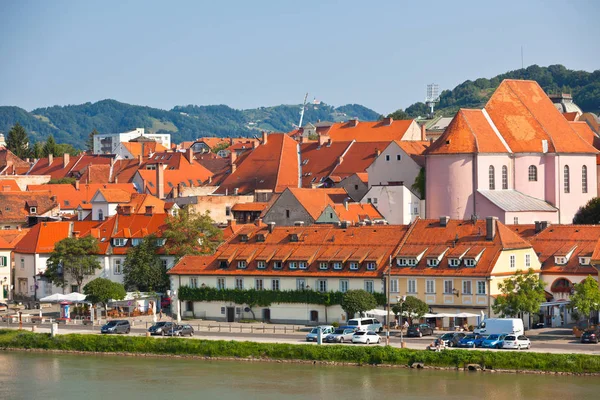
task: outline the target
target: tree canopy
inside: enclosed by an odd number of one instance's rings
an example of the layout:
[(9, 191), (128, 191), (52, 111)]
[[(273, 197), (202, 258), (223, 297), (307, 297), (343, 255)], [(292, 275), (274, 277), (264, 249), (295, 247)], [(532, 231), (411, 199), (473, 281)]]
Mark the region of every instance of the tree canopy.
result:
[(154, 291), (164, 293), (170, 286), (170, 284), (166, 269), (157, 253), (158, 249), (156, 236), (151, 235), (144, 238), (139, 245), (131, 247), (128, 251), (126, 257), (123, 267), (124, 281), (124, 285), (128, 291), (133, 291), (150, 292)]
[(52, 135), (50, 135), (46, 140), (45, 144), (43, 145), (42, 152), (42, 156), (45, 157), (49, 157), (47, 156), (52, 155), (56, 156), (57, 154), (57, 144)]
[(103, 278), (97, 278), (84, 285), (83, 292), (86, 296), (86, 300), (94, 304), (102, 303), (105, 307), (110, 300), (121, 300), (125, 298), (126, 294), (125, 288), (122, 284)]
[(585, 206), (579, 208), (579, 209), (575, 215), (573, 221), (574, 224), (600, 224), (600, 197), (595, 197), (588, 201)]
[(377, 302), (373, 294), (361, 289), (357, 290), (348, 290), (343, 296), (341, 305), (343, 310), (347, 313), (350, 318), (354, 317), (355, 313), (362, 313), (373, 309), (377, 306)]
[(86, 277), (95, 275), (97, 269), (101, 269), (101, 266), (96, 255), (98, 251), (98, 244), (96, 239), (90, 235), (79, 238), (72, 237), (63, 239), (55, 244), (54, 250), (47, 262), (47, 268), (44, 274), (47, 279), (57, 286), (64, 288), (73, 282), (77, 285), (79, 293), (81, 290), (81, 286)]
[(429, 311), (429, 307), (426, 303), (419, 299), (413, 296), (407, 296), (405, 301), (400, 303), (400, 302), (393, 305), (392, 310), (395, 315), (402, 315), (408, 317), (412, 324), (413, 319), (420, 319)]
[(541, 303), (545, 301), (545, 292), (544, 290), (545, 282), (540, 280), (538, 275), (534, 273), (533, 269), (529, 269), (525, 274), (522, 270), (517, 270), (514, 276), (506, 279), (501, 283), (497, 284), (500, 294), (496, 299), (492, 307), (495, 313), (499, 314), (503, 317), (517, 317), (523, 313), (535, 314), (539, 312)]
[(576, 309), (579, 315), (586, 318), (589, 326), (591, 311), (600, 310), (600, 292), (597, 281), (592, 276), (588, 276), (580, 283), (574, 285), (574, 292), (570, 297), (571, 306)]
[(196, 213), (192, 210), (183, 207), (175, 216), (169, 216), (166, 223), (168, 228), (163, 232), (163, 236), (166, 240), (165, 249), (167, 253), (173, 255), (178, 259), (186, 255), (212, 254), (220, 244), (222, 240), (222, 230), (217, 227), (208, 212), (202, 214)]
[(30, 154), (29, 143), (29, 138), (27, 133), (21, 124), (17, 122), (9, 131), (6, 140), (6, 147), (13, 153), (18, 157), (22, 159), (28, 158)]

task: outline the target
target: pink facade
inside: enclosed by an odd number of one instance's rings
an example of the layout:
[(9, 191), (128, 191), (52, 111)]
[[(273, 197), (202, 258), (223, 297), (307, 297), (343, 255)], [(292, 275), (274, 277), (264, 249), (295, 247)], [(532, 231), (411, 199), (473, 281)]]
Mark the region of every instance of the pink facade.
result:
[(473, 155), (458, 154), (454, 155), (427, 157), (426, 162), (426, 218), (436, 218), (440, 216), (449, 216), (453, 219), (468, 219), (474, 213), (473, 178), (474, 160)]
[[(558, 199), (556, 206), (560, 211), (560, 223), (566, 224), (570, 224), (578, 210), (582, 206), (597, 195), (596, 159), (596, 155), (578, 154), (560, 155), (557, 158), (557, 168), (556, 175), (558, 175), (557, 185)], [(568, 167), (569, 172), (568, 193), (565, 192), (565, 167)], [(586, 178), (582, 177), (585, 166)], [(584, 180), (588, 187), (584, 188)]]

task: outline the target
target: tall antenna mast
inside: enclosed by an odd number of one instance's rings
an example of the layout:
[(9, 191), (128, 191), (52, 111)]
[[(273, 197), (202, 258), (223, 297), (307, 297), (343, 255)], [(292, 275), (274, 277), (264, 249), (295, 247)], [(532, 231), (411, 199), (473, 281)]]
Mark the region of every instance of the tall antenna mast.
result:
[(439, 85), (437, 84), (432, 83), (427, 85), (427, 89), (425, 102), (430, 108), (431, 113), (431, 117), (433, 117), (434, 113), (434, 108), (436, 103), (439, 102)]
[(305, 94), (305, 95), (303, 104), (301, 108), (300, 115), (300, 119), (299, 123), (298, 128), (301, 128), (302, 126), (303, 119), (306, 106), (307, 102), (308, 93)]

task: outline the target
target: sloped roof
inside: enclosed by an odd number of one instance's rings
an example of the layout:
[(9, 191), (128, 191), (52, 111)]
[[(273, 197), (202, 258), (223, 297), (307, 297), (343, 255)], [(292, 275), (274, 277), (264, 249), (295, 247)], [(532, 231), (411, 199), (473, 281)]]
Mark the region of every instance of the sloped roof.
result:
[(311, 216), (315, 220), (319, 217), (327, 205), (333, 205), (336, 203), (342, 203), (348, 196), (348, 194), (344, 188), (319, 188), (315, 189), (301, 188), (287, 188), (291, 193)]
[[(272, 276), (325, 277), (379, 277), (387, 264), (387, 259), (395, 249), (407, 230), (407, 226), (386, 226), (350, 227), (346, 229), (336, 228), (330, 225), (318, 225), (307, 227), (275, 227), (271, 234), (266, 227), (256, 227), (248, 242), (241, 242), (238, 235), (219, 247), (215, 255), (205, 256), (187, 256), (181, 259), (179, 263), (170, 270), (169, 274), (217, 275), (254, 276), (259, 275)], [(370, 256), (377, 264), (375, 270), (366, 270), (366, 264), (359, 265), (359, 270), (350, 270), (347, 264), (340, 270), (333, 270), (330, 266), (327, 271), (319, 269), (319, 259), (326, 258), (339, 262), (338, 258), (367, 260)], [(286, 263), (281, 270), (275, 270), (270, 262), (265, 269), (257, 269), (257, 260), (270, 261), (276, 258), (280, 261), (301, 261), (309, 263), (307, 269), (290, 269)], [(238, 269), (235, 262), (239, 254), (243, 254), (247, 264), (245, 269)], [(231, 260), (233, 264), (224, 269), (220, 267), (219, 260)], [(265, 235), (265, 242), (255, 241), (258, 233)], [(295, 242), (291, 241), (291, 234), (296, 234), (300, 241)]]
[(396, 144), (416, 162), (419, 166), (424, 167), (425, 165), (424, 151), (432, 144), (428, 141), (395, 141)]
[(80, 205), (89, 204), (92, 198), (99, 189), (117, 189), (131, 194), (136, 192), (135, 187), (130, 183), (124, 183), (122, 184), (80, 184), (78, 190), (73, 184), (55, 184), (29, 185), (27, 189), (30, 192), (43, 191), (50, 191), (51, 195), (55, 196), (62, 209), (75, 209)]
[(21, 159), (5, 147), (0, 147), (0, 173), (6, 175), (16, 174), (18, 175), (25, 174), (31, 167), (30, 163)]
[(301, 169), (302, 173), (302, 187), (310, 188), (312, 184), (317, 185), (323, 182), (323, 180), (329, 176), (337, 165), (340, 157), (352, 144), (352, 142), (342, 141), (339, 141), (321, 145), (318, 142), (300, 143), (302, 165)]
[[(164, 172), (164, 193), (168, 194), (176, 187), (180, 185), (184, 187), (201, 186), (214, 174), (197, 162), (191, 164), (185, 160), (178, 164), (178, 168), (167, 166)], [(145, 190), (151, 194), (157, 195), (156, 184), (156, 170), (140, 169), (138, 171), (145, 183)]]
[(140, 167), (139, 160), (130, 159), (116, 160), (113, 166), (112, 171), (112, 175), (109, 182), (122, 183), (132, 182), (133, 178)]
[(154, 207), (153, 212), (156, 213), (165, 213), (165, 201), (157, 198), (157, 197), (148, 194), (144, 194), (134, 193), (131, 197), (130, 201), (122, 203), (118, 205), (119, 210), (123, 210), (128, 207), (132, 214), (142, 214), (146, 212), (146, 207), (150, 206)]
[(113, 254), (126, 254), (131, 246), (131, 240), (128, 240), (126, 246), (120, 247), (113, 247), (110, 239), (115, 238), (124, 238), (129, 239), (134, 238), (141, 239), (150, 235), (155, 235), (160, 237), (162, 233), (166, 228), (166, 220), (169, 214), (163, 213), (157, 213), (150, 216), (143, 214), (139, 214), (125, 215), (117, 214), (102, 222), (91, 232), (99, 241), (100, 254), (105, 254), (110, 249)]
[(269, 190), (279, 193), (289, 187), (299, 187), (299, 165), (298, 145), (293, 139), (282, 133), (268, 135), (267, 143), (260, 145), (250, 152), (242, 163), (238, 165), (235, 171), (226, 177), (215, 193), (217, 194), (234, 193), (237, 188), (240, 194), (246, 194), (251, 193), (258, 189)]
[(92, 228), (98, 225), (98, 221), (76, 221), (74, 222), (64, 221), (58, 222), (42, 222), (33, 226), (15, 247), (14, 253), (36, 254), (34, 253), (45, 254), (52, 253), (57, 242), (68, 237), (75, 231), (79, 232), (82, 237), (90, 232)]
[(240, 212), (245, 211), (250, 211), (261, 212), (267, 207), (267, 203), (263, 202), (253, 202), (249, 203), (236, 203), (231, 209), (232, 211), (236, 211)]
[(70, 156), (66, 167), (64, 164), (64, 157), (57, 157), (53, 158), (53, 162), (49, 164), (49, 158), (40, 158), (26, 175), (50, 175), (52, 179), (57, 179), (74, 176), (73, 175), (75, 171), (82, 171), (90, 165), (110, 164), (112, 156), (108, 155), (95, 155), (83, 154), (85, 155), (74, 156)]
[(29, 229), (12, 229), (8, 230), (0, 230), (0, 249), (5, 250), (13, 250), (19, 242), (29, 231)]
[(398, 120), (388, 124), (384, 121), (372, 121), (368, 122), (364, 121), (350, 121), (343, 123), (335, 123), (330, 126), (326, 132), (332, 141), (352, 141), (363, 142), (384, 141), (401, 140), (414, 120)]
[(129, 202), (131, 198), (132, 193), (121, 189), (111, 188), (100, 188), (98, 191), (102, 196), (106, 202), (111, 203), (118, 203)]
[(80, 175), (79, 180), (83, 182), (92, 184), (96, 183), (107, 183), (111, 182), (111, 165), (89, 165), (81, 171), (79, 171)]
[(335, 166), (330, 175), (332, 177), (336, 177), (343, 179), (358, 172), (363, 173), (372, 164), (377, 157), (379, 152), (383, 151), (389, 144), (389, 141), (365, 142), (356, 142), (352, 143), (343, 156), (342, 163)]
[(361, 222), (367, 220), (373, 221), (376, 220), (383, 220), (384, 218), (372, 204), (348, 203), (347, 206), (343, 204), (334, 204), (333, 208), (336, 214), (341, 221)]
[(600, 149), (600, 138), (592, 130), (588, 124), (584, 121), (576, 121), (574, 122), (569, 122), (570, 126), (576, 131), (579, 136), (589, 144), (593, 146), (597, 149)]
[(168, 150), (161, 144), (154, 141), (148, 142), (122, 142), (121, 145), (131, 153), (133, 157), (143, 156), (147, 158), (150, 154), (158, 152), (164, 152)]
[(559, 210), (543, 200), (527, 195), (512, 189), (507, 190), (477, 190), (480, 194), (504, 211), (513, 212), (535, 211), (552, 212), (556, 212)]
[(58, 209), (58, 203), (51, 199), (51, 191), (44, 191), (42, 192), (0, 192), (0, 222), (26, 222), (30, 212), (26, 204), (37, 207), (36, 215), (42, 215), (48, 213), (54, 209)]
[(0, 191), (5, 192), (20, 192), (21, 190), (17, 183), (14, 179), (0, 179)]

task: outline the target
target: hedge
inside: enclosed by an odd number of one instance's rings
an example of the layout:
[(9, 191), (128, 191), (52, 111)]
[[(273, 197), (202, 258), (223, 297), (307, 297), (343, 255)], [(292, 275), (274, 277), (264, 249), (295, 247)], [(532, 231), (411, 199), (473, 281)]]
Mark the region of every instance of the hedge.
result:
[[(328, 306), (341, 304), (344, 292), (321, 292), (309, 290), (280, 291), (266, 290), (257, 290), (219, 289), (207, 287), (203, 288), (193, 288), (186, 286), (182, 286), (179, 290), (179, 299), (186, 301), (221, 301), (232, 302), (236, 304), (250, 304), (262, 307), (267, 307), (274, 303), (304, 303), (326, 305)], [(378, 305), (386, 305), (386, 296), (381, 293), (373, 293)]]
[(185, 355), (209, 357), (246, 358), (262, 358), (282, 360), (303, 360), (367, 364), (410, 365), (414, 363), (422, 363), (427, 366), (450, 367), (462, 368), (468, 364), (478, 364), (488, 369), (531, 370), (553, 372), (588, 373), (600, 373), (600, 356), (581, 354), (551, 354), (547, 353), (452, 350), (437, 352), (377, 346), (324, 345), (280, 344), (247, 342), (194, 340), (177, 338), (161, 339), (128, 336), (88, 335), (76, 334), (58, 335), (53, 338), (48, 334), (35, 333), (11, 330), (0, 330), (0, 349), (35, 349), (92, 352), (121, 352), (162, 355)]

